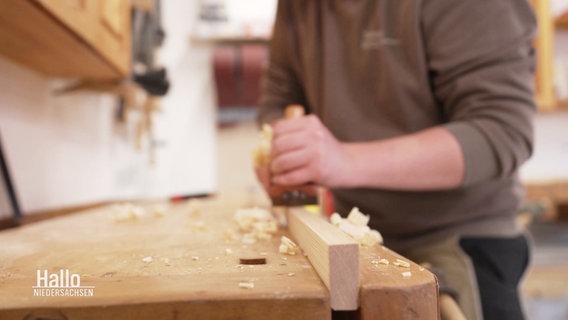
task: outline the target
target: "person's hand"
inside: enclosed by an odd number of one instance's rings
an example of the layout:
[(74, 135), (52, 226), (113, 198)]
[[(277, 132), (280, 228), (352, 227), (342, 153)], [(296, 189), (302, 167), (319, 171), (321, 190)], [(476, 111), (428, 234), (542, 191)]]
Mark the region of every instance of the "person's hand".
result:
[(274, 136), (272, 146), (270, 170), (272, 183), (280, 185), (298, 185), (313, 182), (326, 187), (332, 187), (340, 185), (345, 171), (349, 168), (347, 155), (344, 147), (321, 122), (319, 118), (313, 115), (309, 115), (300, 118), (279, 120), (273, 126)]

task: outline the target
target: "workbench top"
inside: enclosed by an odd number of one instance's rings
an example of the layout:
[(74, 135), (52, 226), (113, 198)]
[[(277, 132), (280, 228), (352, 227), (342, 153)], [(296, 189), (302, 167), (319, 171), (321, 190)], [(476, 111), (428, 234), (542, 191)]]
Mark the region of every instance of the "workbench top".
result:
[[(48, 316), (58, 319), (203, 319), (330, 319), (328, 291), (307, 259), (301, 254), (293, 256), (277, 253), (281, 235), (288, 235), (285, 229), (279, 231), (273, 238), (250, 244), (243, 242), (233, 217), (236, 210), (247, 205), (244, 201), (221, 197), (207, 200), (193, 200), (176, 204), (144, 204), (145, 214), (131, 218), (117, 215), (115, 206), (108, 206), (0, 232), (0, 319), (22, 319), (29, 315), (34, 319)], [(361, 304), (369, 312), (389, 312), (389, 296), (397, 297), (394, 301), (401, 304), (400, 318), (427, 305), (425, 320), (437, 311), (437, 285), (434, 275), (414, 264), (404, 270), (393, 265), (374, 264), (379, 257), (393, 260), (399, 256), (384, 247), (361, 248)], [(34, 296), (38, 270), (58, 274), (63, 269), (80, 276), (80, 287), (92, 287), (92, 296), (59, 297), (55, 296)], [(268, 262), (263, 265), (244, 266), (238, 263), (241, 257), (264, 257)], [(405, 278), (400, 274), (405, 271), (411, 271), (413, 276)], [(239, 283), (253, 283), (253, 288), (243, 288)], [(370, 318), (374, 314), (362, 312), (361, 318)], [(421, 301), (413, 302), (412, 297), (418, 297)]]

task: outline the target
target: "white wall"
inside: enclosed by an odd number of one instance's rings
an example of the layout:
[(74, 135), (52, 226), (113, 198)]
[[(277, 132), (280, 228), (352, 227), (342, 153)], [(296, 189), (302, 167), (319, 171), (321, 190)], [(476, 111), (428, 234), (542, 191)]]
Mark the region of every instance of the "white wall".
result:
[(564, 111), (565, 112), (543, 113), (538, 114), (535, 120), (535, 147), (533, 155), (525, 165), (521, 169), (521, 179), (527, 182), (534, 182), (564, 181), (568, 180), (568, 112)]
[(568, 1), (566, 0), (550, 0), (550, 4), (551, 10), (553, 15), (557, 16), (568, 10)]
[[(562, 180), (568, 180), (568, 111), (561, 111), (552, 113), (539, 113), (535, 120), (535, 149), (532, 157), (521, 169), (521, 176), (524, 181), (531, 182), (542, 182)], [(568, 61), (567, 57), (568, 49), (568, 32), (565, 30), (557, 30), (555, 36), (554, 50), (555, 60), (556, 93), (559, 99), (564, 99), (568, 98)], [(552, 15), (557, 16), (568, 10), (568, 0), (550, 0)]]
[(246, 23), (257, 23), (272, 24), (276, 13), (277, 0), (249, 0), (245, 1), (239, 0), (224, 0), (227, 12), (230, 22), (239, 24)]
[(190, 41), (190, 36), (197, 18), (198, 1), (168, 0), (162, 2), (162, 23), (166, 33), (166, 38), (158, 59), (167, 68), (171, 85), (169, 93), (163, 100), (163, 113), (156, 118), (156, 138), (168, 144), (158, 152), (158, 163), (155, 194), (160, 195), (183, 194), (215, 191), (218, 185), (216, 153), (216, 106), (211, 58), (211, 47), (195, 45)]
[(109, 95), (90, 93), (78, 93), (56, 97), (51, 92), (54, 86), (61, 85), (61, 81), (50, 79), (0, 56), (0, 129), (5, 150), (22, 207), (25, 212), (57, 208), (114, 199), (159, 197), (200, 192), (213, 192), (217, 187), (215, 129), (215, 114), (212, 78), (209, 63), (209, 48), (193, 48), (188, 39), (197, 9), (197, 1), (169, 0), (163, 2), (163, 23), (167, 36), (160, 59), (167, 68), (172, 85), (169, 93), (161, 102), (162, 113), (155, 118), (156, 140), (165, 145), (157, 150), (156, 165), (150, 165), (147, 153), (135, 151), (131, 130), (117, 126), (113, 120), (115, 100)]

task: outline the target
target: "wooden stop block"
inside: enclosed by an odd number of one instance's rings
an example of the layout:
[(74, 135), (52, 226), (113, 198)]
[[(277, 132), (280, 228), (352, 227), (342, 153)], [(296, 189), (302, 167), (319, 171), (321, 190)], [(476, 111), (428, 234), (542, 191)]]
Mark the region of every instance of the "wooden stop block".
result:
[(357, 310), (359, 305), (359, 289), (360, 285), (359, 260), (359, 244), (342, 231), (328, 222), (321, 216), (307, 212), (300, 207), (289, 209), (288, 216), (288, 228), (294, 239), (306, 255), (329, 291), (331, 308), (338, 311)]

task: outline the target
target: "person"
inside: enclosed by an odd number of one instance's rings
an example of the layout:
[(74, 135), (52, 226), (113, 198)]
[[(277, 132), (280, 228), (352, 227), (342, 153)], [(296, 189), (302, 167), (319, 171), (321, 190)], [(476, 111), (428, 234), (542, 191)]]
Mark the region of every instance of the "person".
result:
[[(278, 5), (268, 63), (261, 85), (259, 122), (272, 124), (274, 133), (269, 170), (272, 184), (297, 185), (312, 182), (331, 189), (338, 213), (345, 215), (354, 205), (371, 217), (371, 227), (380, 231), (387, 246), (417, 262), (430, 264), (434, 270), (440, 270), (449, 285), (439, 290), (453, 294), (467, 319), (520, 319), (524, 318), (518, 287), (529, 261), (529, 244), (516, 216), (523, 194), (517, 170), (531, 155), (533, 144), (532, 119), (536, 109), (533, 97), (534, 50), (532, 44), (536, 26), (534, 14), (528, 0), (427, 0), (331, 0), (327, 1), (281, 0)], [(283, 109), (290, 104), (303, 104), (308, 114), (300, 119), (282, 120)]]

